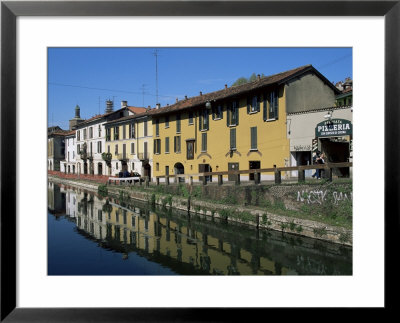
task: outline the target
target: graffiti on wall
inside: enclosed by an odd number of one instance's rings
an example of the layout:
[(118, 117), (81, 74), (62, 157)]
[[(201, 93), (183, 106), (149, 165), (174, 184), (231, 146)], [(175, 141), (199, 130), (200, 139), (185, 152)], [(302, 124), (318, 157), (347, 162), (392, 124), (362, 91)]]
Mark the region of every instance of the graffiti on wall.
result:
[(332, 191), (334, 192), (328, 192), (328, 190), (303, 190), (297, 192), (297, 202), (300, 202), (310, 204), (319, 204), (321, 205), (328, 200), (328, 195), (332, 194), (332, 200), (334, 205), (339, 205), (340, 202), (348, 201), (352, 201), (352, 193), (347, 194), (342, 192)]

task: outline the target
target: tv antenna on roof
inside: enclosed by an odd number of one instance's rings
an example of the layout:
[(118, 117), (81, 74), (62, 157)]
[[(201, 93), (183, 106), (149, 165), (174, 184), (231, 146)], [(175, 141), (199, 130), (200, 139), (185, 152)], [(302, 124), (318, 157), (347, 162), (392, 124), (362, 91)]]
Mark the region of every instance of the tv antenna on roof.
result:
[(158, 100), (158, 49), (155, 49), (153, 53), (154, 57), (155, 55), (156, 61), (156, 104), (159, 103)]

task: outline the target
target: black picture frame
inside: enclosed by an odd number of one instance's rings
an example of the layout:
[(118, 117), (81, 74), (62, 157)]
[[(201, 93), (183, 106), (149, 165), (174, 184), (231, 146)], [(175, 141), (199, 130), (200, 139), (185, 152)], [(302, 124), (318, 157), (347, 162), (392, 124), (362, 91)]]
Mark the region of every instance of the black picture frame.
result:
[(237, 311), (260, 311), (260, 309), (194, 308), (56, 308), (17, 308), (16, 273), (16, 168), (4, 167), (17, 161), (16, 146), (16, 66), (16, 20), (18, 16), (384, 16), (385, 20), (385, 154), (384, 168), (380, 165), (370, 165), (376, 176), (385, 176), (385, 309), (391, 310), (396, 305), (389, 289), (398, 286), (398, 274), (394, 274), (395, 267), (392, 262), (398, 253), (396, 240), (392, 240), (399, 232), (399, 166), (399, 128), (397, 124), (399, 120), (400, 58), (400, 7), (399, 0), (385, 1), (273, 1), (263, 0), (261, 1), (100, 1), (61, 1), (1, 1), (1, 8), (1, 287), (1, 321), (8, 322), (111, 322), (146, 321), (159, 322), (173, 321), (178, 322), (201, 321), (234, 321), (238, 319)]

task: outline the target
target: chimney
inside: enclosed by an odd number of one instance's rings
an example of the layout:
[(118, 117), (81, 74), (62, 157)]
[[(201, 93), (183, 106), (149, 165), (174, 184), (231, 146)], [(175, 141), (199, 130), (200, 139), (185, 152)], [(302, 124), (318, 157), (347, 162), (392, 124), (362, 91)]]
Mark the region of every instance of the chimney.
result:
[(225, 84), (225, 90), (229, 89), (228, 88), (227, 84)]
[(178, 103), (178, 98), (176, 98), (176, 103)]
[(257, 74), (257, 80), (260, 81), (261, 79), (261, 78), (260, 74)]
[(121, 108), (124, 108), (128, 106), (127, 101), (121, 101)]
[(105, 113), (108, 113), (113, 112), (113, 101), (109, 100), (107, 100), (106, 103), (106, 108)]
[(202, 91), (200, 91), (200, 96), (202, 96)]
[(185, 100), (189, 99), (188, 98), (186, 94), (185, 96)]
[(160, 103), (157, 103), (156, 105), (156, 109), (159, 109), (160, 107)]

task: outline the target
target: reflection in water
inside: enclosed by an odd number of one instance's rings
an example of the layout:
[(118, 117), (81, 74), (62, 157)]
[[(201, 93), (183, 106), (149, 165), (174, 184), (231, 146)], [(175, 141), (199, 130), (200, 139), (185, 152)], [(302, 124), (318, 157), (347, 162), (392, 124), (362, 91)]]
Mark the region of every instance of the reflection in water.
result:
[[(154, 274), (150, 266), (158, 266), (170, 270), (169, 274), (190, 275), (352, 275), (352, 252), (350, 248), (298, 236), (265, 230), (257, 230), (246, 226), (223, 223), (217, 219), (170, 210), (160, 209), (150, 210), (147, 204), (135, 200), (119, 201), (108, 198), (103, 198), (78, 188), (61, 186), (49, 182), (49, 213), (53, 215), (48, 220), (64, 218), (75, 223), (75, 231), (81, 236), (86, 237), (78, 244), (96, 243), (96, 247), (121, 255), (118, 261), (122, 263), (134, 259), (145, 259), (147, 263), (140, 272), (134, 271), (127, 273), (143, 275)], [(50, 267), (57, 262), (56, 258), (63, 258), (63, 248), (57, 248), (56, 252), (49, 252), (49, 273), (58, 272)], [(69, 243), (62, 240), (60, 236), (51, 234), (49, 224), (49, 246), (53, 243), (58, 246)], [(105, 259), (97, 259), (98, 264), (94, 268), (103, 268)], [(114, 275), (113, 269), (123, 264), (114, 264), (106, 274)], [(78, 251), (73, 261), (80, 262)], [(62, 274), (68, 274), (68, 268), (63, 268)], [(96, 269), (90, 270), (94, 271), (86, 274), (97, 274)]]

